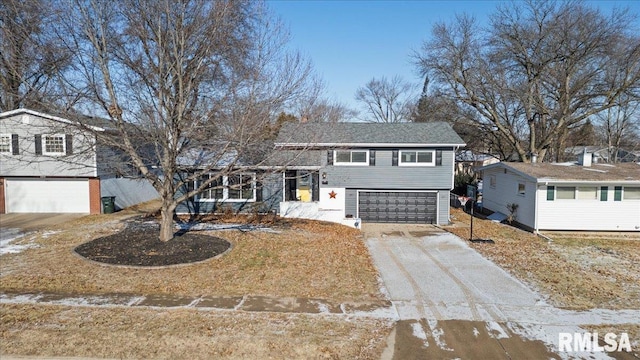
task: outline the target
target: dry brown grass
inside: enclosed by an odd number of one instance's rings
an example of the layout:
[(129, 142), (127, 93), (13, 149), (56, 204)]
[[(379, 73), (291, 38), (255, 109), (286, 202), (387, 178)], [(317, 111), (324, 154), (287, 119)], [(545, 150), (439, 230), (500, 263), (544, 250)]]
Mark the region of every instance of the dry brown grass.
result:
[(297, 359), (374, 359), (379, 357), (385, 345), (385, 340), (391, 329), (391, 324), (387, 321), (359, 318), (357, 322), (341, 317), (261, 313), (223, 312), (211, 312), (189, 309), (91, 308), (48, 305), (1, 305), (0, 334), (2, 341), (1, 353), (40, 356), (68, 356), (129, 359), (256, 359), (278, 358)]
[(39, 246), (19, 253), (3, 255), (0, 265), (0, 291), (35, 291), (73, 293), (94, 293), (171, 294), (189, 296), (255, 295), (324, 298), (336, 301), (369, 300), (380, 299), (377, 281), (377, 274), (361, 236), (357, 230), (334, 224), (309, 221), (283, 221), (276, 225), (277, 234), (265, 232), (215, 231), (210, 234), (229, 240), (233, 245), (232, 250), (222, 257), (197, 264), (159, 269), (126, 268), (102, 265), (85, 260), (72, 251), (76, 246), (92, 239), (114, 233), (123, 228), (121, 220), (135, 214), (134, 212), (124, 212), (116, 214), (88, 216), (60, 226), (55, 233), (39, 232), (20, 240)]
[[(640, 240), (628, 239), (628, 236), (618, 237), (613, 234), (599, 233), (597, 237), (586, 234), (553, 234), (551, 242), (527, 232), (502, 224), (475, 218), (474, 223), (474, 238), (494, 239), (495, 244), (472, 243), (472, 247), (520, 279), (538, 289), (555, 306), (574, 309), (606, 308), (613, 309), (640, 309)], [(469, 239), (469, 215), (460, 210), (452, 208), (451, 212), (455, 225), (445, 229), (465, 239)]]

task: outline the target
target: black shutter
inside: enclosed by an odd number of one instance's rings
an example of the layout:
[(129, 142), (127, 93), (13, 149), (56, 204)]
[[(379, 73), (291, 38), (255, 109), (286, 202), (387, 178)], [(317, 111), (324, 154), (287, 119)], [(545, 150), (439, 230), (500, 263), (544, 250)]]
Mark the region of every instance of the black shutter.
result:
[(36, 135), (35, 136), (35, 151), (36, 155), (42, 155), (42, 135), (38, 134)]
[(12, 155), (19, 155), (19, 147), (18, 134), (13, 134), (12, 133), (11, 138)]
[(442, 150), (436, 150), (436, 156), (435, 165), (437, 166), (441, 166), (442, 164)]
[(608, 201), (608, 186), (602, 186), (600, 190), (600, 201)]
[(622, 199), (622, 186), (615, 186), (614, 189), (614, 201), (621, 201)]
[(375, 166), (376, 158), (375, 160), (376, 151), (374, 150), (370, 150), (369, 153), (369, 165), (371, 166)]
[(256, 182), (255, 184), (256, 188), (256, 201), (258, 202), (262, 202), (263, 200), (263, 186), (261, 182), (257, 181)]
[(66, 155), (72, 155), (73, 153), (73, 135), (69, 134), (65, 134), (65, 141)]
[(327, 153), (327, 165), (333, 165), (333, 150), (328, 150)]
[(397, 150), (393, 150), (392, 153), (392, 166), (398, 166), (398, 155), (399, 151)]

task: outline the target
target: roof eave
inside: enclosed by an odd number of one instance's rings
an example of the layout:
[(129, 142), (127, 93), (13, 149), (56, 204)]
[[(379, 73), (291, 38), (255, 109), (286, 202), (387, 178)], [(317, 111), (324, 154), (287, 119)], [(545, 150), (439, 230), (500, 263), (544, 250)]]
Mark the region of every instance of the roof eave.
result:
[(364, 147), (387, 148), (410, 147), (458, 147), (465, 146), (465, 143), (276, 143), (273, 145), (277, 148), (324, 148), (347, 147)]
[(43, 113), (28, 109), (17, 109), (1, 113), (0, 114), (0, 118), (4, 118), (14, 116), (20, 114), (27, 114), (44, 118), (46, 119), (60, 122), (73, 125), (78, 125), (78, 124), (95, 131), (106, 131), (106, 129), (101, 127), (90, 125), (85, 125), (79, 122), (75, 122), (67, 119)]

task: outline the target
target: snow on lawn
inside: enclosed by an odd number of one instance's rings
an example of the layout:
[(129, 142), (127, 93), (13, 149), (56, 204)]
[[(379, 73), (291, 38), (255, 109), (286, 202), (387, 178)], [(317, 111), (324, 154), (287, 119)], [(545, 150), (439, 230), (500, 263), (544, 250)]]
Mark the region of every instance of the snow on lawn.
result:
[[(35, 236), (32, 236), (25, 241), (20, 241), (20, 244), (15, 243), (26, 237), (30, 233), (22, 233), (20, 229), (14, 228), (3, 228), (0, 232), (0, 256), (6, 254), (12, 254), (19, 253), (27, 249), (38, 247), (38, 245), (34, 243)], [(43, 238), (46, 238), (58, 232), (53, 231), (47, 231), (39, 235)]]

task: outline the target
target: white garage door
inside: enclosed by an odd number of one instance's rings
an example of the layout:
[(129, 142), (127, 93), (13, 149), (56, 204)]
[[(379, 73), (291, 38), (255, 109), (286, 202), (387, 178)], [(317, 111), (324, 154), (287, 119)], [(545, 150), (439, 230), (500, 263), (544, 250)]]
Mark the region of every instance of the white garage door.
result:
[(90, 210), (89, 193), (89, 183), (87, 179), (7, 179), (5, 183), (5, 193), (6, 209), (7, 213), (88, 213)]

